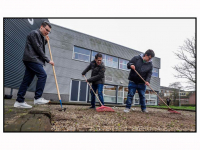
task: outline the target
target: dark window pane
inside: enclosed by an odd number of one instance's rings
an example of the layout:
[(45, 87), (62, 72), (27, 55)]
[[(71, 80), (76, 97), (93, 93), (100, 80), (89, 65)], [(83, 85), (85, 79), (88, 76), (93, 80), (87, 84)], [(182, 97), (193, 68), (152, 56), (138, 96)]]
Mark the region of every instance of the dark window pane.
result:
[(77, 101), (78, 99), (78, 91), (79, 81), (76, 81), (72, 80), (71, 94), (71, 101)]
[(87, 88), (87, 83), (85, 82), (81, 82), (80, 91), (80, 96), (79, 101), (86, 101), (86, 96), (87, 92), (86, 94)]

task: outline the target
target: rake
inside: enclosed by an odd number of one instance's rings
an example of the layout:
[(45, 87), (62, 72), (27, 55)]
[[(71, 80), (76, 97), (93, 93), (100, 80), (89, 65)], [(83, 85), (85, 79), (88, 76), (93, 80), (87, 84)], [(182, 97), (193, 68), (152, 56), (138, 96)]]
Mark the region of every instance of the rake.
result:
[[(158, 96), (160, 100), (162, 100), (163, 103), (168, 107), (168, 111), (171, 113), (181, 114), (181, 113), (174, 110), (170, 108), (158, 94), (149, 86), (151, 85), (147, 86)], [(146, 82), (136, 70), (134, 70), (141, 79), (146, 83)]]
[[(99, 102), (100, 102), (101, 106), (101, 107), (96, 108), (96, 111), (101, 112), (106, 112), (104, 111), (109, 112), (113, 112), (115, 111), (111, 108), (103, 105), (94, 91), (90, 84), (87, 82), (87, 85), (88, 84), (92, 90)], [(87, 81), (87, 78), (85, 76), (84, 74), (84, 76), (86, 80)]]
[[(54, 66), (52, 65), (54, 76), (56, 84), (56, 86), (58, 94), (59, 102), (60, 100), (61, 109), (58, 110), (61, 111), (63, 110), (66, 111), (66, 110), (67, 109), (62, 107), (62, 103), (61, 99), (58, 85), (56, 75)], [(51, 60), (52, 62), (53, 60), (51, 50), (49, 40), (47, 40), (50, 54)]]

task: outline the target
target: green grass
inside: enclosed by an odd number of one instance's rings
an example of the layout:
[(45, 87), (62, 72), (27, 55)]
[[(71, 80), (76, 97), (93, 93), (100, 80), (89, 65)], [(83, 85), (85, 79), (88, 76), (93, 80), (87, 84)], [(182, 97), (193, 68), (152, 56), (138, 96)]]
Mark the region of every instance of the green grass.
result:
[[(179, 106), (181, 107), (177, 106), (168, 106), (171, 108), (177, 110), (175, 109), (179, 110), (177, 109), (188, 110), (195, 110), (195, 106)], [(166, 106), (148, 106), (146, 107), (159, 108), (169, 108)]]

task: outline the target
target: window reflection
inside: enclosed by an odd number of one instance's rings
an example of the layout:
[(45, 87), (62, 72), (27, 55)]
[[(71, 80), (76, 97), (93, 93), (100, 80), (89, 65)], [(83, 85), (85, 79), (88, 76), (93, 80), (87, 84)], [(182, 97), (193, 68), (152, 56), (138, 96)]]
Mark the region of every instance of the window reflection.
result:
[(119, 86), (118, 89), (118, 94), (117, 103), (123, 103), (123, 86)]
[(128, 70), (129, 70), (127, 67), (127, 63), (130, 61), (127, 61), (129, 60), (119, 59), (119, 69)]
[(81, 60), (82, 61), (89, 62), (90, 60), (90, 50), (88, 50), (78, 47), (74, 46), (73, 60), (74, 59)]
[(157, 68), (153, 68), (152, 72), (152, 76), (157, 77), (159, 77), (159, 69)]
[[(116, 57), (111, 56), (103, 54), (102, 53), (103, 58), (103, 61), (105, 65), (106, 66), (114, 68), (118, 68), (118, 58)], [(91, 60), (92, 62), (95, 58), (95, 54), (96, 56), (97, 52), (92, 51), (92, 56)]]
[(115, 103), (116, 103), (116, 86), (108, 85), (104, 85), (104, 102)]

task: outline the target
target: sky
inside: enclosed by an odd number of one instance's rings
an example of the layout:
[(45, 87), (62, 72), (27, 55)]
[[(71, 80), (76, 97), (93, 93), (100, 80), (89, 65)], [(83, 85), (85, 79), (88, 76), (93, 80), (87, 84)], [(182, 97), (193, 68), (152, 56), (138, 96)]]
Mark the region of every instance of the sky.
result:
[(54, 24), (74, 30), (83, 33), (102, 39), (133, 49), (140, 51), (144, 53), (147, 49), (151, 49), (155, 51), (155, 56), (161, 59), (161, 67), (159, 71), (160, 85), (168, 87), (170, 83), (177, 82), (181, 82), (183, 87), (187, 85), (185, 79), (178, 79), (173, 76), (178, 73), (171, 67), (182, 62), (173, 54), (184, 44), (184, 40), (194, 37), (195, 33), (195, 19), (49, 19), (50, 22)]

